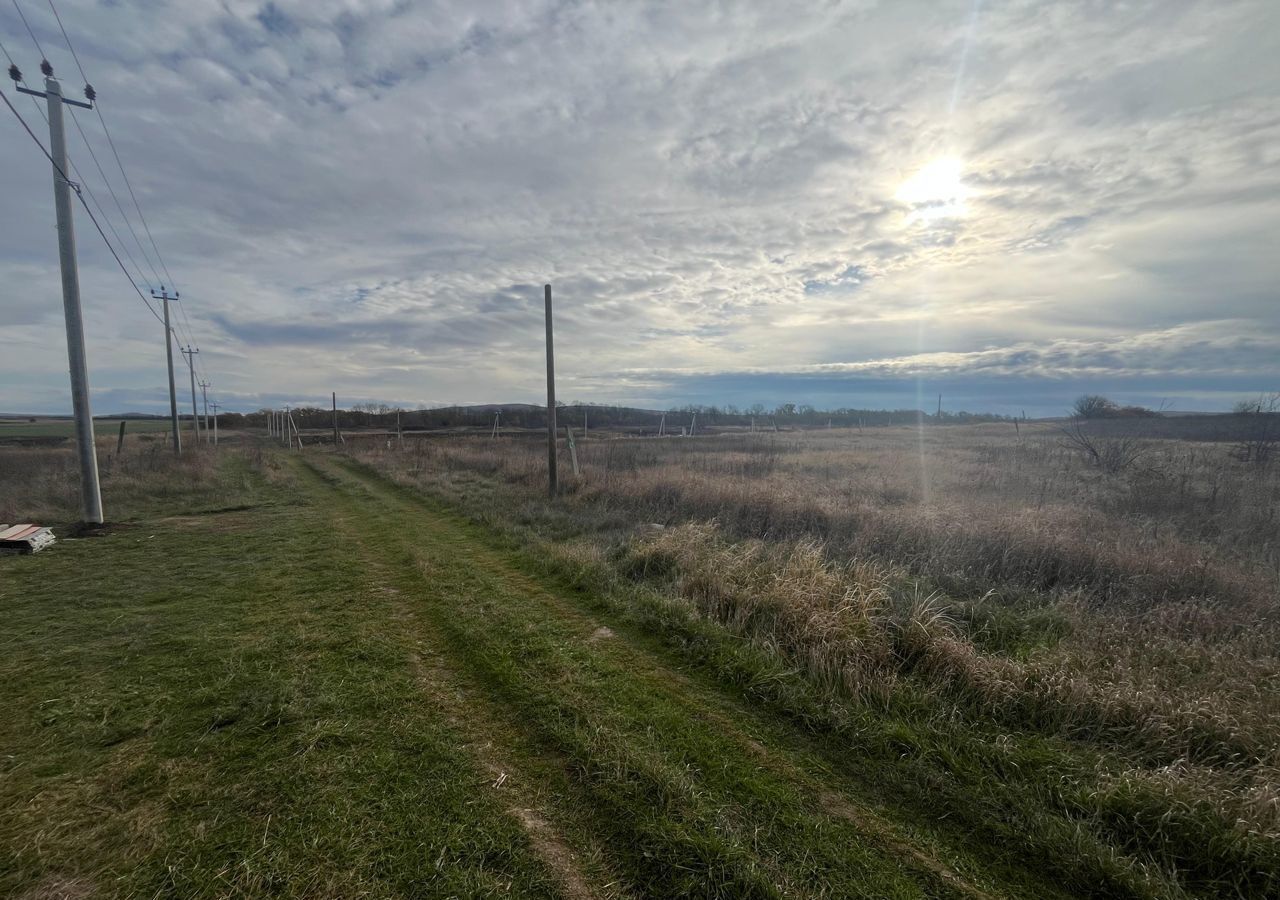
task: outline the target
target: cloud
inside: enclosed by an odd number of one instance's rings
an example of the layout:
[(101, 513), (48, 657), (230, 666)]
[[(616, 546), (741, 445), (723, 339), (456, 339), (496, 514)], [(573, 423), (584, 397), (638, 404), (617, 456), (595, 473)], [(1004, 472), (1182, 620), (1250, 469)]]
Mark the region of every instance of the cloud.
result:
[[(254, 407), (270, 396), (342, 395), (426, 400), (537, 400), (541, 359), (541, 284), (554, 283), (562, 394), (661, 405), (715, 385), (817, 385), (816, 379), (883, 378), (909, 392), (917, 380), (981, 379), (993, 402), (1037, 403), (1047, 378), (1121, 390), (1136, 383), (1205, 384), (1196, 401), (1226, 407), (1239, 379), (1274, 377), (1280, 269), (1270, 245), (1280, 228), (1280, 55), (1273, 52), (1280, 12), (1264, 0), (1145, 2), (1102, 8), (1046, 3), (928, 3), (608, 4), (505, 0), (408, 4), (387, 0), (289, 0), (188, 4), (64, 2), (60, 5), (164, 259), (183, 293), (182, 339), (201, 344), (201, 368), (229, 405)], [(0, 222), (0, 409), (69, 407), (47, 167), (13, 120), (0, 127), (6, 217)], [(83, 217), (77, 220), (91, 369), (102, 400), (165, 407), (162, 336)], [(966, 215), (928, 219), (897, 198), (902, 185), (938, 158), (959, 159)], [(153, 285), (163, 276), (134, 243), (75, 132), (71, 153)], [(27, 13), (60, 75), (74, 85), (79, 76), (51, 17), (34, 8)], [(0, 8), (0, 36), (32, 79), (39, 63), (13, 11)], [(133, 210), (94, 116), (79, 119), (128, 211)], [(44, 124), (27, 101), (18, 105), (33, 127)]]

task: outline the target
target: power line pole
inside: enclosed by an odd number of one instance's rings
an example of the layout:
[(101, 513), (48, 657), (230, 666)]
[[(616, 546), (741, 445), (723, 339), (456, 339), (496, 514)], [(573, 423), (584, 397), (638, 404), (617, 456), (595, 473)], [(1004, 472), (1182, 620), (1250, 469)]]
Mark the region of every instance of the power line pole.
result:
[(333, 444), (336, 452), (339, 441), (337, 412), (336, 399), (336, 391), (332, 393), (333, 436)]
[(194, 366), (193, 359), (195, 354), (199, 352), (198, 348), (193, 350), (188, 344), (188, 347), (181, 350), (185, 357), (189, 368), (191, 384), (192, 417), (193, 429), (193, 435), (197, 445), (200, 440), (198, 409), (196, 400)]
[[(151, 293), (152, 297), (163, 301), (164, 323), (166, 338), (166, 352), (171, 420), (172, 437), (175, 456), (181, 454), (181, 440), (176, 398), (176, 390), (172, 354), (173, 337), (170, 324), (169, 295), (162, 284), (159, 294), (153, 289)], [(176, 290), (172, 299), (179, 300), (179, 295)]]
[[(81, 493), (81, 512), (85, 523), (100, 524), (104, 522), (91, 407), (70, 190), (72, 185), (67, 177), (68, 165), (62, 105), (67, 104), (91, 109), (93, 105), (63, 97), (60, 83), (53, 76), (52, 67), (44, 60), (40, 68), (45, 76), (45, 91), (39, 92), (17, 85), (18, 91), (46, 98), (50, 137), (49, 154), (52, 162), (55, 206), (69, 368), (80, 471)], [(86, 84), (86, 95), (92, 100), (93, 90)]]
[(546, 359), (547, 381), (547, 419), (549, 480), (548, 485), (549, 496), (555, 498), (557, 491), (557, 455), (556, 410), (554, 373), (553, 321), (552, 316), (552, 292), (550, 283), (544, 286), (545, 305)]
[(206, 381), (199, 382), (203, 399), (203, 423), (205, 443), (209, 443), (209, 436), (210, 432), (208, 411), (209, 407), (207, 396), (207, 387), (212, 385)]
[(214, 410), (213, 423), (213, 443), (215, 448), (218, 446), (218, 412), (220, 405), (216, 402), (211, 404)]

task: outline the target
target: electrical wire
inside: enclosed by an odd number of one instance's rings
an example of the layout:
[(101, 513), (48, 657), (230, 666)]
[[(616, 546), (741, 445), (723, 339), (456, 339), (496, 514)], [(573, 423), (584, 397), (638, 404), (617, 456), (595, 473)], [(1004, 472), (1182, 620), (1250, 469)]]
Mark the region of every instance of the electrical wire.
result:
[[(103, 169), (99, 162), (73, 108), (71, 109), (72, 119), (84, 142), (125, 223), (157, 283), (163, 282), (145, 247), (142, 243)], [(157, 259), (168, 274), (142, 213), (138, 202), (106, 125), (99, 104), (95, 102), (94, 107), (131, 196), (139, 218), (142, 223), (151, 243)], [(86, 72), (57, 10), (52, 0), (48, 0), (48, 4), (88, 91), (90, 82)], [(150, 281), (144, 278), (149, 288), (153, 287)]]
[[(104, 117), (99, 103), (94, 102), (94, 109), (101, 123), (103, 130), (140, 219), (156, 257), (170, 284), (176, 288), (176, 284), (166, 266), (143, 214)], [(54, 4), (52, 0), (46, 0), (59, 26), (60, 30), (78, 68), (87, 86), (89, 80)]]
[[(79, 189), (75, 193), (113, 257), (135, 291), (153, 317), (163, 324), (163, 319), (141, 291), (108, 238)], [(4, 91), (0, 89), (0, 97), (44, 155), (50, 162), (60, 177), (69, 184), (71, 183), (64, 170), (57, 163), (14, 106)]]
[[(120, 214), (152, 273), (157, 284), (163, 282), (156, 269), (113, 188), (100, 163), (73, 109), (70, 116), (80, 135)], [(144, 275), (144, 279), (150, 289), (153, 285)]]
[[(165, 274), (169, 286), (176, 291), (177, 285), (167, 267), (150, 230), (107, 124), (99, 103), (95, 102), (93, 108), (98, 117), (109, 145), (155, 256)], [(114, 201), (157, 282), (161, 281), (160, 275), (132, 225), (101, 167), (73, 109), (72, 117)], [(47, 0), (48, 4), (66, 44), (87, 87), (91, 83), (53, 0)], [(186, 324), (188, 346), (195, 344), (193, 333), (184, 303), (179, 300), (178, 305), (182, 319)], [(175, 326), (173, 335), (178, 336), (178, 331)], [(197, 370), (203, 368), (197, 363)]]
[[(170, 286), (176, 290), (177, 286), (159, 250), (126, 171), (98, 102), (94, 102), (93, 108), (98, 117), (139, 219), (142, 224), (157, 261), (164, 272)], [(73, 110), (72, 119), (113, 200), (141, 253), (157, 282), (161, 281), (159, 274), (146, 249), (139, 237), (95, 154), (91, 145)], [(148, 309), (159, 321), (164, 322), (138, 287), (136, 282), (125, 266), (91, 210), (77, 188), (77, 195), (118, 264)], [(88, 76), (78, 55), (53, 0), (47, 0), (48, 4), (66, 44), (81, 75), (85, 82), (87, 93), (90, 85)], [(109, 218), (88, 187), (84, 185), (99, 210), (144, 283), (152, 290), (151, 282), (147, 279), (141, 267), (135, 260)], [(179, 308), (182, 319), (186, 326), (188, 347), (196, 343), (193, 338), (194, 333), (184, 304), (179, 300)], [(46, 58), (44, 52), (16, 0), (11, 0), (42, 57)], [(6, 97), (4, 101), (52, 163), (52, 158)], [(179, 322), (175, 319), (169, 330), (173, 337), (181, 341)], [(201, 371), (203, 379), (203, 366), (197, 362), (193, 368)], [(71, 166), (79, 178), (78, 171), (72, 161)], [(60, 174), (66, 174), (54, 164)]]
[(13, 58), (8, 51), (4, 46), (2, 41), (0, 41), (0, 52), (3, 52), (4, 56), (8, 59), (10, 64), (16, 66), (16, 63)]
[(43, 60), (48, 60), (39, 41), (34, 32), (31, 28), (21, 8), (16, 0), (12, 0), (12, 3), (28, 33), (35, 45)]
[[(73, 159), (69, 159), (69, 163), (81, 186), (95, 206), (133, 267), (138, 274), (138, 279), (144, 282), (148, 288), (152, 289), (151, 281), (147, 279), (145, 273), (129, 250), (127, 243), (123, 241), (118, 231), (87, 181), (82, 175)], [(73, 114), (73, 118), (90, 154), (94, 161), (108, 188), (117, 207), (128, 225), (128, 219), (121, 205), (94, 154), (85, 134)], [(47, 115), (35, 97), (28, 95), (33, 107), (47, 125)], [(0, 41), (0, 50), (12, 65), (16, 66), (15, 60)], [(141, 248), (141, 244), (134, 232), (134, 238)], [(129, 273), (130, 280), (134, 280), (133, 273)]]

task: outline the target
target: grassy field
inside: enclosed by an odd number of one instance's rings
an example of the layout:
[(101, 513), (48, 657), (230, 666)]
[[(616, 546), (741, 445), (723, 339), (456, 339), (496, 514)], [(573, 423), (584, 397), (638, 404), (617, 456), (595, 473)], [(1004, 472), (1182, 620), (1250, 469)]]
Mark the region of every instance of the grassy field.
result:
[[(15, 896), (1103, 897), (1273, 897), (1280, 888), (1275, 544), (1265, 526), (1278, 498), (1275, 471), (1237, 464), (1220, 447), (1153, 441), (1141, 468), (1107, 475), (1085, 464), (1051, 434), (980, 427), (650, 441), (595, 439), (579, 444), (585, 476), (554, 504), (545, 500), (535, 441), (438, 439), (346, 455), (245, 445), (178, 461), (143, 445), (104, 465), (105, 505), (115, 526), (27, 558), (0, 557), (0, 596), (8, 621), (0, 640), (0, 892)], [(66, 450), (0, 449), (0, 519), (74, 518), (73, 458)]]
[[(24, 419), (0, 419), (0, 443), (10, 438), (47, 438), (56, 437), (73, 438), (75, 433), (74, 421), (70, 419), (56, 419), (38, 418), (34, 421)], [(126, 435), (163, 433), (169, 431), (170, 423), (166, 419), (129, 419), (126, 425)], [(94, 434), (100, 439), (117, 436), (121, 420), (94, 418)], [(189, 429), (189, 421), (183, 424)]]

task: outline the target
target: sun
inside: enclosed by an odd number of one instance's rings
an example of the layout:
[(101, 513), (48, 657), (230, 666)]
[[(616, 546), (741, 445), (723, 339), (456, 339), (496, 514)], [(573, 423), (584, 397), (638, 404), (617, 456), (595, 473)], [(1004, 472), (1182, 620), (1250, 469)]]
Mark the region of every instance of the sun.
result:
[(918, 220), (931, 221), (939, 219), (961, 217), (967, 213), (966, 202), (969, 192), (962, 179), (963, 165), (961, 160), (955, 157), (941, 157), (928, 163), (902, 184), (895, 195), (895, 199), (912, 207), (907, 221)]

